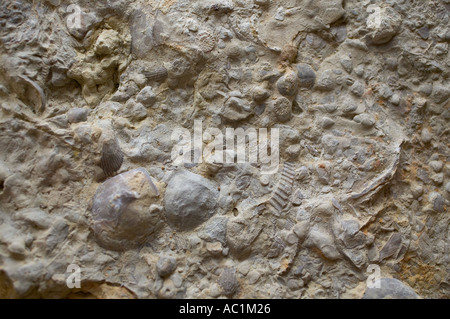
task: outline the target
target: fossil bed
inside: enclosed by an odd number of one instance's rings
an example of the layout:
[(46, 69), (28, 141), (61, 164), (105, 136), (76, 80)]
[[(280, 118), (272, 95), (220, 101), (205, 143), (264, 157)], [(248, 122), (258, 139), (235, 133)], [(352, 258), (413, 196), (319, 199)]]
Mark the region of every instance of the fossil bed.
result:
[[(24, 1), (1, 0), (0, 13), (0, 298), (363, 298), (450, 298), (450, 236), (448, 207), (450, 198), (449, 128), (449, 81), (450, 1), (366, 0), (214, 0), (200, 1), (174, 0)], [(170, 138), (174, 128), (193, 129), (194, 120), (201, 120), (204, 128), (279, 128), (280, 167), (276, 173), (263, 175), (259, 163), (227, 164), (205, 162), (177, 166), (171, 152), (181, 142)], [(66, 282), (69, 264), (81, 266), (81, 288), (69, 288)], [(367, 288), (367, 278), (378, 271), (382, 288)], [(205, 138), (204, 147), (213, 142)]]

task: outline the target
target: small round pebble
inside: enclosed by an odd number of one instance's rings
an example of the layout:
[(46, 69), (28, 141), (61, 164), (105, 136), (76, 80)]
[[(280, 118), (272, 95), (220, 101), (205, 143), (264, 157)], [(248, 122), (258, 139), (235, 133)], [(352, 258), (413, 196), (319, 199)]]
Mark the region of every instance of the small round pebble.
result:
[(158, 273), (161, 277), (166, 277), (173, 273), (175, 271), (176, 267), (176, 260), (174, 257), (168, 256), (161, 256), (156, 264), (156, 268)]

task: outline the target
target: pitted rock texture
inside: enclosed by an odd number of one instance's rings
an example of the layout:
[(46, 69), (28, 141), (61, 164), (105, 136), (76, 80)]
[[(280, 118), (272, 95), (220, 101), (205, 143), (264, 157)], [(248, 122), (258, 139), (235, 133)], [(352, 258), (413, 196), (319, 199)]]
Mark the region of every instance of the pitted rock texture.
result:
[[(449, 81), (450, 3), (446, 0), (404, 1), (358, 0), (191, 0), (97, 0), (1, 0), (0, 15), (0, 297), (15, 298), (364, 298), (450, 298), (450, 231), (449, 227), (450, 175), (449, 153), (450, 88)], [(230, 162), (213, 161), (206, 151), (215, 149), (218, 133), (231, 129), (279, 131), (279, 144), (262, 143), (278, 160), (274, 170), (266, 170), (264, 163), (237, 163), (237, 146), (223, 151)], [(203, 141), (190, 143), (173, 132), (193, 132), (200, 121)], [(81, 268), (80, 289), (67, 284), (71, 270)], [(380, 290), (369, 283), (381, 283)], [(195, 162), (182, 162), (189, 157)]]

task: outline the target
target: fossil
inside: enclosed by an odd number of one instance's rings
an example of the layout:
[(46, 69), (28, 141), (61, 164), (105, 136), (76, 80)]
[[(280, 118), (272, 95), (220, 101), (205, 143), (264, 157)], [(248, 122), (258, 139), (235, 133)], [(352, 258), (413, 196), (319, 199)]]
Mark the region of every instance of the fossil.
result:
[(292, 190), (292, 185), (295, 178), (295, 172), (294, 168), (295, 168), (293, 164), (288, 162), (284, 162), (281, 172), (280, 180), (277, 187), (272, 196), (268, 202), (273, 209), (274, 215), (280, 215), (281, 211), (285, 208), (289, 200), (290, 195)]
[(161, 81), (165, 80), (168, 76), (168, 72), (166, 68), (164, 67), (158, 67), (154, 69), (149, 71), (144, 71), (142, 72), (143, 74), (148, 80), (153, 81)]
[(100, 161), (100, 166), (105, 174), (105, 175), (110, 176), (114, 174), (115, 172), (119, 170), (123, 162), (124, 155), (118, 143), (117, 139), (112, 139), (104, 142), (102, 149), (102, 153)]

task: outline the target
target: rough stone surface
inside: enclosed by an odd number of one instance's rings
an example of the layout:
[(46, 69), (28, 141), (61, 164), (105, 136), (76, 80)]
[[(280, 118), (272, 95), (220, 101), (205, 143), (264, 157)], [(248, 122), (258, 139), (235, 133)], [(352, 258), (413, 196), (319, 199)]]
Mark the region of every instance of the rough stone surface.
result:
[[(0, 298), (283, 298), (404, 298), (408, 297), (445, 298), (450, 296), (449, 217), (450, 190), (449, 111), (449, 1), (265, 0), (116, 0), (112, 1), (52, 0), (41, 1), (1, 0), (0, 13)], [(381, 278), (382, 289), (366, 289), (368, 276)], [(81, 268), (80, 289), (66, 284)], [(259, 151), (255, 161), (239, 158), (243, 151)], [(233, 146), (225, 144), (227, 130), (245, 134), (228, 139)], [(279, 133), (278, 143), (260, 138), (266, 128), (269, 138)], [(260, 144), (250, 144), (254, 132)], [(271, 164), (261, 161), (273, 155)]]

